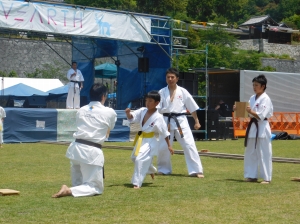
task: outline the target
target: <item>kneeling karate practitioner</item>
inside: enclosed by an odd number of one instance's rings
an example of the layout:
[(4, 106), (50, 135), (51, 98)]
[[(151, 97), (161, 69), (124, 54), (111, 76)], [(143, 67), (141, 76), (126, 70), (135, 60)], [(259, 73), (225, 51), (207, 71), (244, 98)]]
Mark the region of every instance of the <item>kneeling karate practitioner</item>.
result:
[(156, 91), (150, 91), (146, 96), (146, 107), (141, 108), (133, 112), (131, 112), (130, 108), (126, 108), (125, 112), (128, 119), (131, 123), (139, 123), (141, 129), (136, 136), (134, 143), (135, 147), (134, 148), (131, 156), (132, 160), (135, 164), (134, 169), (134, 173), (132, 177), (132, 182), (133, 186), (137, 189), (141, 187), (146, 174), (150, 174), (153, 179), (157, 170), (152, 164), (153, 155), (157, 155), (157, 151), (159, 143), (158, 141), (159, 137), (164, 138), (167, 144), (169, 152), (173, 154), (174, 152), (172, 148), (168, 137), (170, 133), (168, 131), (162, 115), (158, 113), (156, 107), (159, 103), (160, 99), (160, 94)]
[[(257, 182), (258, 174), (258, 166), (260, 169), (260, 176), (264, 179), (260, 184), (270, 184), (272, 177), (272, 152), (271, 135), (271, 131), (268, 119), (273, 116), (273, 107), (270, 97), (265, 93), (267, 82), (267, 78), (263, 75), (259, 75), (252, 80), (253, 85), (253, 89), (255, 94), (251, 96), (249, 101), (249, 105), (246, 109), (251, 119), (246, 130), (245, 143), (244, 168), (244, 177), (246, 182)], [(234, 105), (234, 111), (236, 108)]]
[(91, 102), (87, 105), (79, 109), (76, 115), (76, 120), (77, 130), (72, 136), (76, 139), (70, 145), (66, 153), (66, 157), (70, 159), (71, 165), (71, 169), (72, 187), (69, 188), (67, 185), (63, 185), (58, 193), (51, 196), (57, 198), (65, 196), (72, 196), (76, 197), (85, 196), (90, 196), (102, 194), (104, 189), (103, 178), (104, 155), (101, 149), (102, 148), (102, 144), (106, 139), (108, 131), (114, 128), (117, 117), (116, 112), (112, 109), (104, 106), (107, 95), (107, 89), (103, 84), (97, 83), (92, 86), (90, 93), (90, 98)]
[[(196, 111), (199, 107), (189, 92), (185, 89), (177, 85), (179, 78), (179, 72), (176, 68), (171, 68), (166, 71), (166, 81), (168, 86), (160, 90), (161, 99), (160, 103), (157, 107), (158, 111), (163, 114), (165, 123), (168, 124), (170, 135), (171, 146), (173, 143), (174, 136), (183, 148), (184, 154), (189, 175), (195, 177), (202, 178), (204, 177), (202, 164), (196, 147), (193, 135), (186, 116), (187, 109), (189, 110), (195, 122), (194, 127), (197, 131), (201, 126), (198, 119)], [(159, 148), (157, 160), (158, 174), (171, 174), (172, 170), (171, 162), (171, 158), (166, 149), (165, 143), (162, 140)]]

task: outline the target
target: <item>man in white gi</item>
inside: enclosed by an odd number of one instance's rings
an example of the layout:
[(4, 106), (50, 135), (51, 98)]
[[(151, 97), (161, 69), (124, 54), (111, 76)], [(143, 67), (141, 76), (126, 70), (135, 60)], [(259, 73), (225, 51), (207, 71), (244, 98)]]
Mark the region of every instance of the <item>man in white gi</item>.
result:
[(80, 70), (78, 69), (77, 68), (77, 64), (76, 62), (72, 62), (72, 66), (71, 69), (68, 70), (67, 75), (68, 80), (70, 81), (68, 85), (69, 85), (68, 95), (67, 97), (66, 104), (66, 108), (69, 109), (79, 109), (80, 107), (80, 91), (83, 87), (83, 83), (84, 79), (82, 74)]
[[(185, 89), (177, 85), (179, 78), (179, 74), (178, 70), (174, 68), (169, 68), (166, 73), (166, 81), (168, 86), (160, 90), (161, 100), (157, 108), (164, 116), (164, 120), (168, 125), (170, 133), (170, 140), (172, 145), (174, 136), (181, 146), (182, 146), (184, 153), (189, 176), (194, 176), (199, 178), (203, 178), (203, 168), (201, 162), (189, 124), (185, 115), (187, 109), (190, 111), (195, 122), (194, 128), (197, 130), (201, 127), (197, 115), (196, 110), (199, 108), (189, 92)], [(172, 170), (170, 153), (168, 152), (166, 144), (160, 140), (160, 145), (157, 158), (158, 174), (170, 174)]]
[[(263, 75), (259, 75), (252, 80), (253, 85), (253, 89), (255, 94), (251, 96), (249, 101), (249, 105), (246, 109), (251, 119), (249, 123), (246, 131), (245, 142), (244, 167), (244, 177), (246, 182), (257, 182), (258, 174), (258, 167), (260, 167), (260, 176), (264, 179), (260, 184), (270, 184), (272, 177), (272, 152), (271, 135), (271, 131), (270, 126), (268, 120), (273, 114), (273, 106), (271, 100), (267, 94), (265, 93), (267, 81), (266, 77)], [(234, 105), (233, 110), (237, 109)]]
[(102, 194), (104, 189), (103, 178), (104, 155), (101, 149), (102, 148), (101, 144), (105, 141), (108, 131), (113, 129), (117, 118), (117, 115), (113, 109), (104, 106), (107, 95), (107, 89), (104, 85), (97, 83), (92, 86), (90, 93), (90, 98), (91, 102), (87, 105), (79, 109), (76, 116), (77, 131), (72, 136), (76, 139), (70, 145), (66, 153), (66, 157), (70, 159), (71, 167), (72, 186), (70, 189), (67, 185), (63, 185), (58, 193), (54, 194), (52, 197), (57, 198), (65, 196), (75, 196), (73, 197), (88, 196)]
[(152, 179), (154, 179), (154, 174), (157, 170), (152, 164), (153, 155), (157, 155), (157, 150), (159, 145), (158, 141), (160, 137), (166, 141), (170, 153), (174, 154), (168, 137), (170, 133), (169, 134), (167, 126), (165, 123), (162, 115), (158, 112), (156, 107), (160, 101), (160, 94), (156, 91), (151, 91), (145, 96), (146, 100), (146, 107), (147, 108), (143, 107), (135, 111), (131, 112), (130, 108), (126, 108), (125, 112), (128, 119), (131, 123), (140, 123), (140, 130), (136, 136), (134, 143), (135, 146), (132, 153), (131, 158), (135, 164), (134, 169), (134, 173), (132, 177), (132, 183), (135, 189), (140, 188), (147, 173), (151, 175)]

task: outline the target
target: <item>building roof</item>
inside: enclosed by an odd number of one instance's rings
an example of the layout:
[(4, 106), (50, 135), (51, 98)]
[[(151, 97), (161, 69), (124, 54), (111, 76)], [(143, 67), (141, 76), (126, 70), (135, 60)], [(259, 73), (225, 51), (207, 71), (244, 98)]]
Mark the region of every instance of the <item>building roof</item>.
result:
[(238, 26), (248, 26), (262, 24), (266, 24), (274, 26), (279, 26), (279, 24), (275, 21), (268, 15), (263, 15), (265, 16), (256, 16), (251, 18), (247, 21), (243, 23), (240, 25)]

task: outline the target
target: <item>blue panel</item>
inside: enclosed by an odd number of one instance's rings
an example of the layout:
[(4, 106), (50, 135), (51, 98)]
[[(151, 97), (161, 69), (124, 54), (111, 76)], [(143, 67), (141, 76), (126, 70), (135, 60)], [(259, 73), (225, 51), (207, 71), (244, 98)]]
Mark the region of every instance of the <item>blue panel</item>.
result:
[[(12, 108), (5, 108), (6, 113), (7, 117), (4, 120), (4, 131), (3, 135), (4, 139), (4, 142), (8, 143), (19, 142), (27, 142), (50, 141), (57, 141), (57, 113), (56, 109), (35, 109), (27, 108), (29, 109), (22, 108), (18, 109)], [(37, 121), (45, 121), (45, 128), (37, 127)]]

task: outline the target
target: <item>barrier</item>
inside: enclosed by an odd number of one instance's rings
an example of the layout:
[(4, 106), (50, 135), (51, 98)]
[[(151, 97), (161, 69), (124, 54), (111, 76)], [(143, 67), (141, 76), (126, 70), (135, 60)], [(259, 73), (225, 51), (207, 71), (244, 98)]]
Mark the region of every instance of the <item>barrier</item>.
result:
[[(300, 132), (300, 112), (274, 112), (272, 117), (269, 120), (270, 125), (271, 129), (272, 132), (277, 131), (283, 132), (283, 131), (288, 133), (289, 134), (297, 134), (297, 136)], [(246, 118), (234, 117), (234, 113), (232, 113), (233, 128), (234, 132), (234, 137), (245, 137), (246, 131), (246, 129), (250, 120), (250, 118)]]

